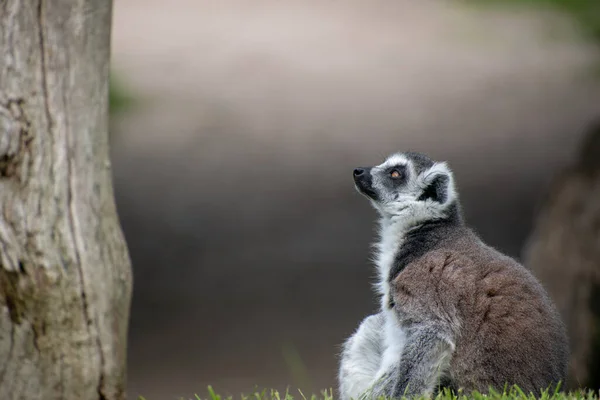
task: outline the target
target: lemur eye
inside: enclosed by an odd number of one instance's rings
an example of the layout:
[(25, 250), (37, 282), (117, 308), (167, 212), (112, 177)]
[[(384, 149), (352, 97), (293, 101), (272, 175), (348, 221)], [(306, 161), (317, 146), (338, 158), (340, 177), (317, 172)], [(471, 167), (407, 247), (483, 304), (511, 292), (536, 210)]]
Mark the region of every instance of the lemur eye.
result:
[(391, 177), (395, 179), (397, 179), (401, 177), (402, 175), (400, 171), (396, 170), (392, 170), (390, 174)]

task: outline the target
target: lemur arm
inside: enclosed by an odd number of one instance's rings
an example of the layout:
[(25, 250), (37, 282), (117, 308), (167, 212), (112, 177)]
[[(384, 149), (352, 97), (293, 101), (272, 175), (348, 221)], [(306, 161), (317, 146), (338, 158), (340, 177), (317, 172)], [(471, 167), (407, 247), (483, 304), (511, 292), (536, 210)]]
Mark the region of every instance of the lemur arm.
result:
[(378, 373), (370, 391), (370, 398), (388, 397), (393, 398), (400, 398), (404, 396), (432, 394), (446, 370), (454, 349), (453, 341), (447, 336), (439, 325), (426, 324), (418, 324), (406, 329), (406, 341), (398, 362), (387, 365)]
[(454, 350), (454, 343), (451, 336), (447, 335), (441, 326), (433, 324), (417, 325), (407, 328), (407, 340), (396, 373), (396, 377), (392, 391), (386, 395), (396, 398), (413, 395), (431, 394), (447, 369)]
[(369, 316), (362, 321), (355, 333), (350, 336), (344, 344), (341, 356), (340, 367), (338, 378), (339, 382), (339, 396), (341, 400), (345, 400), (358, 399), (363, 396), (371, 384), (377, 372), (380, 365), (383, 351), (383, 332), (385, 320), (381, 313)]

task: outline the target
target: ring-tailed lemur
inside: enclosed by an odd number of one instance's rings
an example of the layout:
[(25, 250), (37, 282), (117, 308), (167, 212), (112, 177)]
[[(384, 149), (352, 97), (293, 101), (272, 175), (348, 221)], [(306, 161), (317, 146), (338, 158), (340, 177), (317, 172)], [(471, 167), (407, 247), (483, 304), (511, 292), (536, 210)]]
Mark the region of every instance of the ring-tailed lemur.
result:
[(485, 392), (491, 387), (501, 390), (505, 385), (518, 385), (523, 391), (536, 393), (565, 380), (568, 355), (568, 343), (565, 329), (553, 303), (535, 277), (516, 261), (483, 243), (475, 233), (465, 225), (452, 173), (446, 163), (436, 162), (421, 154), (408, 152), (392, 155), (380, 166), (354, 169), (354, 177), (356, 189), (368, 198), (380, 215), (380, 235), (376, 260), (379, 276), (378, 291), (381, 296), (381, 309), (378, 314), (367, 317), (352, 336), (344, 343), (339, 372), (339, 392), (342, 400), (383, 396), (398, 397), (405, 395), (431, 395), (442, 386), (454, 389)]

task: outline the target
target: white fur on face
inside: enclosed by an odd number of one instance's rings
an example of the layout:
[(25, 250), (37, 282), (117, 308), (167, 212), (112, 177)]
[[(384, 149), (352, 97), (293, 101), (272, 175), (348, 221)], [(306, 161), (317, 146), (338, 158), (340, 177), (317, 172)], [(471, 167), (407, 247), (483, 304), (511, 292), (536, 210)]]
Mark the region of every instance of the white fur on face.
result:
[[(374, 207), (383, 214), (395, 215), (404, 211), (404, 209), (412, 203), (418, 202), (418, 198), (432, 181), (438, 176), (443, 175), (448, 177), (447, 200), (442, 204), (430, 200), (429, 208), (431, 212), (437, 206), (441, 212), (446, 209), (448, 204), (451, 204), (456, 198), (453, 175), (446, 162), (435, 162), (433, 166), (418, 174), (411, 160), (401, 153), (390, 156), (381, 164), (372, 168), (371, 172), (372, 178), (372, 185), (380, 197), (377, 201), (371, 200)], [(406, 167), (409, 173), (409, 179), (402, 187), (395, 191), (392, 191), (383, 184), (383, 171), (391, 167), (400, 166)], [(428, 213), (424, 213), (423, 217), (426, 218)]]

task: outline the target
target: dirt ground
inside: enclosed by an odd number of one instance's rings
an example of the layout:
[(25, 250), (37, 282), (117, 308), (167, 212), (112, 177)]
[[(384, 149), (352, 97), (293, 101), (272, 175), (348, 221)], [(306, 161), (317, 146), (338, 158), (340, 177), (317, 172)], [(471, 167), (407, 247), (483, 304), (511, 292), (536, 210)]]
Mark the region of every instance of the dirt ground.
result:
[(600, 111), (600, 82), (597, 78), (598, 54), (577, 37), (574, 26), (549, 12), (471, 9), (440, 1), (310, 1), (175, 0), (121, 0), (114, 3), (113, 66), (138, 100), (135, 109), (113, 120), (113, 155), (118, 206), (134, 263), (135, 283), (130, 340), (129, 392), (132, 398), (142, 393), (150, 400), (205, 394), (208, 383), (227, 394), (262, 386), (301, 386), (309, 391), (334, 385), (339, 344), (374, 307), (369, 243), (373, 240), (373, 211), (352, 189), (351, 168), (376, 163), (393, 151), (415, 149), (448, 161), (455, 170), (467, 218), (488, 242), (518, 258), (537, 205), (551, 177), (571, 159), (583, 129)]

